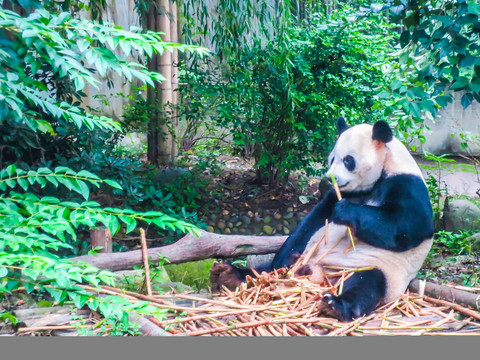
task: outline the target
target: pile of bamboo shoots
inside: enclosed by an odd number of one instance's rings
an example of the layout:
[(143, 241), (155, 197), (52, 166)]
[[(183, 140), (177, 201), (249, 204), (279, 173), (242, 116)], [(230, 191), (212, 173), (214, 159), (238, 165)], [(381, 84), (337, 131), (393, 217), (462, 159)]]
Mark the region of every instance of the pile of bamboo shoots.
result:
[[(294, 277), (284, 269), (270, 273), (256, 274), (256, 278), (247, 277), (247, 282), (234, 292), (225, 289), (214, 298), (203, 298), (195, 295), (177, 294), (173, 298), (192, 301), (192, 306), (180, 307), (165, 320), (149, 319), (169, 334), (176, 336), (288, 336), (397, 335), (480, 335), (480, 313), (454, 303), (407, 292), (394, 302), (384, 305), (372, 314), (350, 322), (341, 322), (328, 314), (320, 301), (326, 291), (336, 294), (341, 292), (344, 281), (354, 273), (354, 269), (326, 269), (325, 284), (316, 284), (309, 281), (308, 277)], [(152, 295), (155, 299), (168, 302), (168, 298), (172, 299), (172, 295)], [(179, 311), (186, 316), (178, 317)], [(336, 279), (333, 285), (329, 279)]]

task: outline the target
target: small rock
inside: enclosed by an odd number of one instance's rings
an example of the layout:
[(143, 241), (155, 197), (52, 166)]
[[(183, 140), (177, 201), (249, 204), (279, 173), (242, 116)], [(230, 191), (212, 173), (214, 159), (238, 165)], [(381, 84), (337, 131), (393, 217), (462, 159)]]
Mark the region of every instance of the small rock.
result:
[(241, 217), (241, 219), (242, 223), (247, 225), (251, 223), (251, 218), (247, 216), (245, 216), (245, 215)]
[(283, 228), (283, 232), (285, 235), (289, 235), (290, 234), (290, 230), (286, 227)]
[(217, 225), (217, 226), (220, 230), (224, 230), (226, 227), (226, 223), (222, 221), (220, 221)]
[(235, 227), (240, 227), (243, 223), (240, 221), (239, 221), (235, 223)]
[(240, 228), (239, 231), (241, 233), (245, 233), (246, 231), (246, 229), (244, 228)]
[(211, 233), (215, 232), (215, 230), (213, 226), (209, 226), (208, 228), (208, 232), (213, 232)]
[(228, 210), (224, 209), (222, 212), (222, 215), (226, 216), (224, 215), (229, 215), (230, 212)]
[(287, 227), (290, 225), (288, 221), (286, 220), (283, 221), (284, 226), (288, 226)]
[(283, 229), (283, 225), (281, 224), (277, 224), (276, 227), (277, 230), (280, 231)]
[(247, 215), (251, 218), (253, 218), (255, 216), (253, 212), (252, 211), (248, 211)]
[(450, 231), (455, 232), (463, 231), (476, 230), (480, 228), (480, 209), (473, 203), (467, 200), (463, 199), (459, 199), (457, 200), (453, 200), (448, 202), (444, 209), (444, 215), (445, 227), (446, 231)]
[(284, 219), (288, 219), (286, 220), (293, 218), (294, 215), (293, 212), (291, 212), (287, 213), (284, 217)]
[(270, 216), (266, 216), (263, 221), (264, 221), (265, 224), (269, 224), (271, 222), (271, 218)]
[(274, 216), (275, 221), (276, 220), (278, 220), (282, 219), (282, 215), (280, 213), (276, 213)]
[(253, 218), (254, 223), (258, 223), (257, 224), (262, 222), (262, 219), (259, 217), (257, 216)]
[(234, 227), (232, 230), (232, 233), (238, 234), (239, 230), (239, 228), (238, 227)]
[(263, 227), (263, 231), (268, 235), (271, 235), (272, 234), (274, 229), (270, 226), (268, 225), (264, 225)]
[(230, 220), (233, 224), (234, 223), (238, 223), (240, 220), (241, 219), (237, 216), (233, 216), (232, 214), (232, 218), (231, 216)]
[(287, 213), (293, 213), (293, 208), (292, 207), (288, 207), (287, 209)]
[(226, 234), (231, 234), (232, 233), (230, 229), (231, 228), (226, 228), (224, 232)]
[(228, 228), (232, 229), (234, 226), (235, 225), (231, 222), (228, 222), (227, 225)]
[(210, 217), (211, 220), (216, 221), (218, 218), (219, 217), (215, 214), (211, 214)]

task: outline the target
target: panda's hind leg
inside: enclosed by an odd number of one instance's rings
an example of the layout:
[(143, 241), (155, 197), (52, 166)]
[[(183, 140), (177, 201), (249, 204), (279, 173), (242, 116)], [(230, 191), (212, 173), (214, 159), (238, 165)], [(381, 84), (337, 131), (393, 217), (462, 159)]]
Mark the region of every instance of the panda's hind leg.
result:
[(351, 276), (344, 284), (342, 293), (338, 296), (328, 293), (324, 294), (323, 300), (335, 315), (344, 321), (350, 321), (361, 316), (369, 314), (376, 309), (380, 301), (384, 298), (386, 289), (386, 280), (384, 275), (379, 269), (371, 269), (373, 270), (360, 271)]

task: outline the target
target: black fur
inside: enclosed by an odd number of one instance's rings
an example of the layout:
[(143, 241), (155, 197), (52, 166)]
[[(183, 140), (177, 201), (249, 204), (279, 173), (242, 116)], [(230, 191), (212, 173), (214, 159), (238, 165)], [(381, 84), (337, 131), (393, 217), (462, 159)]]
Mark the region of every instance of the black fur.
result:
[(336, 316), (343, 320), (350, 321), (354, 319), (370, 313), (375, 310), (379, 303), (385, 297), (386, 281), (384, 274), (378, 269), (356, 272), (352, 277), (345, 281), (342, 293), (337, 297), (329, 293), (324, 294), (323, 301), (329, 306)]
[(351, 155), (347, 155), (343, 160), (343, 162), (347, 170), (351, 172), (355, 169), (356, 165), (356, 161), (355, 160)]
[(373, 125), (372, 138), (374, 140), (376, 140), (381, 142), (386, 143), (390, 142), (393, 138), (393, 134), (391, 129), (387, 122), (383, 121), (378, 121)]
[(349, 128), (349, 127), (346, 122), (344, 118), (340, 116), (340, 117), (337, 118), (337, 127), (338, 135), (340, 135)]
[(376, 206), (367, 205), (359, 198), (345, 199), (335, 204), (331, 220), (336, 223), (350, 226), (356, 237), (373, 246), (389, 250), (401, 252), (416, 247), (424, 240), (433, 237), (433, 214), (427, 189), (421, 178), (416, 176), (403, 174), (381, 179), (377, 182), (369, 195), (365, 199), (376, 203)]
[(288, 267), (294, 264), (298, 258), (303, 252), (310, 239), (316, 231), (325, 225), (325, 220), (331, 217), (334, 206), (338, 200), (334, 189), (332, 188), (327, 192), (323, 198), (313, 209), (300, 223), (294, 232), (289, 236), (275, 256), (272, 262), (270, 271), (274, 269), (278, 269), (284, 267)]

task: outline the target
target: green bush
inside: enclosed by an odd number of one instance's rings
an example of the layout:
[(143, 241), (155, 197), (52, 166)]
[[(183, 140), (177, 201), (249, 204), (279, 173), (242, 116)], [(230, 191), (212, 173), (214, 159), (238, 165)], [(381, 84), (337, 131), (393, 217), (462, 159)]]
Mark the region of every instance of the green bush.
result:
[[(123, 227), (126, 233), (133, 231), (139, 222), (177, 231), (198, 233), (198, 229), (192, 225), (157, 211), (140, 212), (112, 207), (101, 207), (99, 203), (90, 200), (91, 189), (123, 189), (116, 181), (105, 179), (83, 169), (74, 170), (64, 166), (42, 166), (40, 161), (52, 161), (41, 153), (50, 145), (49, 152), (62, 144), (61, 138), (79, 139), (80, 144), (87, 136), (107, 138), (109, 132), (120, 131), (120, 126), (110, 118), (86, 112), (77, 101), (86, 83), (96, 86), (100, 81), (94, 75), (104, 76), (110, 71), (115, 71), (129, 80), (136, 79), (141, 82), (151, 84), (162, 79), (160, 74), (148, 71), (144, 65), (123, 59), (135, 50), (141, 55), (148, 57), (159, 51), (165, 51), (168, 45), (154, 32), (141, 33), (138, 28), (127, 31), (108, 23), (100, 24), (92, 21), (75, 19), (67, 12), (56, 14), (40, 8), (25, 17), (0, 7), (0, 145), (0, 234), (0, 297), (6, 297), (15, 290), (22, 288), (28, 293), (51, 298), (57, 303), (72, 302), (78, 308), (85, 306), (100, 312), (107, 318), (128, 320), (127, 312), (150, 313), (161, 317), (164, 311), (143, 302), (131, 304), (124, 298), (113, 296), (99, 297), (79, 286), (82, 282), (97, 286), (103, 283), (113, 285), (113, 274), (98, 269), (85, 263), (74, 263), (63, 257), (72, 247), (69, 242), (76, 241), (78, 230), (91, 228), (101, 224), (108, 227), (114, 235)], [(62, 96), (62, 86), (72, 87), (74, 96)], [(116, 48), (124, 52), (118, 56)], [(66, 155), (67, 161), (71, 159), (71, 153)], [(59, 189), (53, 197), (50, 192)], [(175, 44), (180, 49), (189, 48)], [(0, 314), (3, 319), (9, 315)]]
[(312, 175), (316, 170), (315, 163), (324, 161), (336, 134), (335, 122), (337, 115), (344, 115), (351, 124), (367, 121), (375, 121), (380, 114), (372, 110), (375, 87), (383, 76), (379, 65), (393, 48), (390, 43), (396, 36), (382, 16), (377, 14), (357, 15), (353, 9), (344, 6), (327, 18), (321, 13), (311, 15), (308, 20), (298, 23), (290, 20), (268, 40), (254, 39), (250, 44), (236, 49), (235, 56), (225, 57), (223, 61), (213, 58), (203, 66), (190, 66), (183, 72), (185, 87), (180, 91), (187, 94), (178, 112), (188, 120), (196, 114), (203, 120), (229, 131), (237, 148), (243, 154), (254, 158), (257, 177), (261, 183), (273, 185), (279, 181), (285, 181), (290, 172), (301, 169)]

